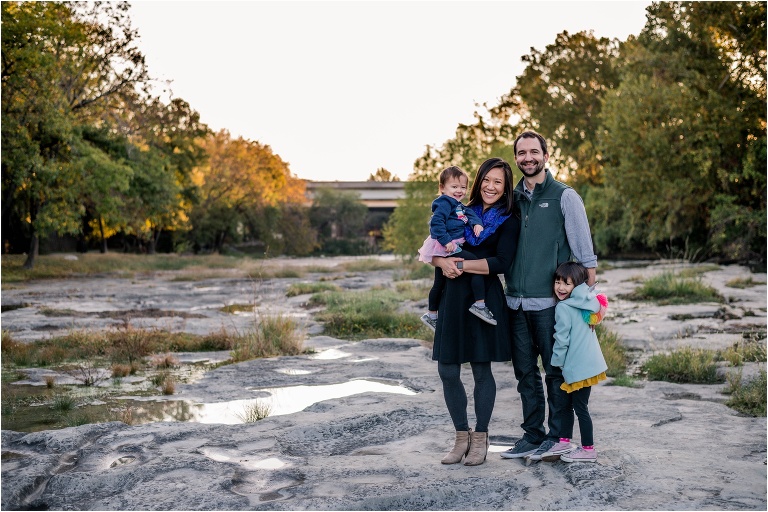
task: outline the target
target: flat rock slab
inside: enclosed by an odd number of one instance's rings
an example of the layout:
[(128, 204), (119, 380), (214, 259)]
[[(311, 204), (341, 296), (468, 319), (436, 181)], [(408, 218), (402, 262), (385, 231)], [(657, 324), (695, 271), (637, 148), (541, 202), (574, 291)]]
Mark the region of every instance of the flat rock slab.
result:
[[(249, 361), (212, 370), (201, 381), (182, 389), (181, 396), (210, 400), (231, 400), (256, 396), (263, 387), (325, 384), (364, 378), (407, 387), (417, 394), (363, 393), (319, 402), (299, 412), (269, 417), (254, 423), (233, 425), (165, 422), (132, 427), (118, 422), (32, 433), (2, 432), (2, 509), (113, 510), (581, 510), (766, 510), (766, 419), (741, 416), (722, 404), (722, 387), (647, 382), (641, 389), (599, 385), (592, 394), (591, 407), (599, 456), (597, 464), (537, 463), (527, 466), (520, 460), (505, 460), (498, 456), (520, 436), (521, 407), (511, 364), (493, 364), (498, 392), (491, 428), (491, 451), (485, 464), (477, 467), (440, 464), (440, 459), (452, 446), (453, 434), (430, 350), (414, 339), (381, 339), (350, 343), (321, 336), (316, 344), (340, 357), (295, 356)], [(472, 372), (466, 367), (462, 375), (469, 388)], [(306, 370), (310, 373), (276, 371), (286, 369)]]
[[(154, 399), (220, 404), (270, 395), (269, 389), (301, 386), (360, 385), (360, 391), (317, 401), (297, 412), (276, 414), (256, 422), (238, 424), (161, 422), (132, 426), (117, 422), (30, 433), (2, 430), (2, 509), (119, 510), (766, 510), (766, 418), (743, 417), (725, 405), (724, 385), (683, 385), (647, 381), (637, 389), (600, 384), (593, 392), (590, 405), (599, 457), (597, 464), (525, 463), (498, 457), (521, 436), (521, 405), (511, 364), (493, 363), (498, 392), (490, 428), (491, 450), (485, 464), (475, 467), (439, 464), (453, 443), (453, 431), (430, 350), (416, 339), (377, 339), (353, 343), (326, 336), (311, 336), (321, 330), (303, 304), (307, 297), (285, 298), (286, 286), (314, 277), (253, 281), (231, 278), (178, 282), (170, 275), (157, 277), (82, 279), (19, 285), (3, 291), (3, 305), (25, 305), (2, 313), (3, 327), (20, 341), (31, 341), (77, 328), (106, 329), (126, 321), (119, 313), (131, 312), (131, 325), (203, 333), (225, 328), (246, 329), (260, 313), (291, 315), (303, 324), (310, 336), (304, 345), (317, 349), (315, 354), (254, 360), (217, 368), (193, 383), (179, 385), (174, 396)], [(663, 263), (638, 267), (619, 266), (599, 272), (600, 288), (612, 299), (607, 326), (621, 335), (626, 345), (644, 355), (685, 346), (725, 348), (742, 339), (743, 329), (766, 332), (766, 284), (743, 289), (725, 287), (732, 278), (749, 277), (764, 284), (766, 274), (750, 274), (744, 267), (726, 266), (701, 276), (728, 298), (728, 303), (662, 307), (618, 299), (616, 295), (632, 292), (641, 278), (687, 266)], [(333, 282), (351, 290), (392, 283), (393, 270), (347, 275)], [(220, 310), (224, 305), (253, 303), (255, 311), (233, 316)], [(412, 394), (364, 390), (363, 381), (409, 390)], [(227, 354), (180, 354), (184, 360), (219, 360)], [(291, 262), (297, 265), (338, 265), (330, 258)], [(472, 407), (471, 370), (466, 365), (462, 372)], [(415, 314), (427, 307), (425, 301), (403, 305)]]

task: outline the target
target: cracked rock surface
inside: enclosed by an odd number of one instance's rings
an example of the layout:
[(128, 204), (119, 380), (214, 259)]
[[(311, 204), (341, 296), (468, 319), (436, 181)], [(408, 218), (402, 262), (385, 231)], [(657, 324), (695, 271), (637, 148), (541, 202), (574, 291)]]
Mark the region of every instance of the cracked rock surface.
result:
[[(498, 457), (521, 436), (521, 405), (511, 364), (493, 363), (498, 392), (490, 428), (491, 450), (483, 466), (442, 465), (439, 460), (452, 447), (454, 435), (431, 351), (416, 339), (376, 339), (352, 342), (314, 334), (304, 344), (317, 350), (315, 354), (254, 360), (217, 368), (192, 384), (180, 386), (177, 395), (194, 401), (219, 402), (251, 398), (265, 388), (372, 381), (410, 390), (415, 393), (363, 392), (314, 403), (300, 412), (270, 416), (254, 423), (234, 424), (159, 422), (135, 426), (117, 422), (30, 433), (2, 430), (2, 509), (107, 510), (752, 510), (766, 510), (766, 419), (743, 416), (724, 405), (723, 386), (646, 382), (638, 389), (598, 384), (589, 400), (599, 457), (597, 464), (554, 462), (525, 463)], [(738, 298), (731, 307), (742, 312), (741, 318), (717, 322), (721, 337), (711, 341), (700, 323), (714, 321), (707, 314), (718, 305), (697, 305), (692, 309), (703, 316), (687, 319), (691, 336), (677, 336), (667, 318), (681, 306), (660, 307), (613, 300), (609, 325), (630, 343), (649, 351), (695, 343), (728, 346), (734, 338), (723, 328), (746, 320), (765, 327), (765, 288), (726, 291)], [(600, 274), (601, 288), (611, 297), (637, 285), (626, 277), (659, 269), (614, 269)], [(725, 280), (745, 269), (726, 267), (709, 279)], [(461, 372), (469, 395), (472, 424), (471, 371), (466, 366)], [(209, 314), (191, 304), (187, 312)], [(146, 307), (159, 307), (150, 296)], [(124, 303), (125, 308), (137, 309), (136, 303)], [(175, 308), (171, 299), (161, 309)], [(31, 302), (20, 292), (15, 299)], [(757, 316), (743, 317), (746, 308)]]

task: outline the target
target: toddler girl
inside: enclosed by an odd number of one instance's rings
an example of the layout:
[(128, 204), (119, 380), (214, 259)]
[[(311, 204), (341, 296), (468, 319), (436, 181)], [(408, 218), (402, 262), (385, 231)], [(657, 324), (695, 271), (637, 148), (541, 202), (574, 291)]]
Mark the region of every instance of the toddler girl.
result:
[[(461, 245), (465, 242), (464, 233), (465, 225), (470, 225), (475, 236), (479, 237), (483, 229), (482, 222), (475, 212), (463, 205), (461, 201), (467, 193), (468, 175), (460, 167), (452, 166), (441, 171), (439, 178), (439, 196), (432, 202), (432, 216), (430, 220), (430, 233), (419, 250), (419, 261), (431, 263), (433, 256), (447, 257), (454, 256), (469, 260), (477, 259), (474, 254), (462, 249)], [(436, 266), (434, 282), (428, 296), (428, 306), (429, 312), (421, 316), (421, 320), (434, 331), (437, 324), (437, 312), (441, 295), (445, 285), (445, 279), (440, 268)], [(472, 274), (470, 278), (475, 302), (468, 310), (485, 321), (493, 325), (497, 323), (491, 312), (485, 305), (484, 275)]]

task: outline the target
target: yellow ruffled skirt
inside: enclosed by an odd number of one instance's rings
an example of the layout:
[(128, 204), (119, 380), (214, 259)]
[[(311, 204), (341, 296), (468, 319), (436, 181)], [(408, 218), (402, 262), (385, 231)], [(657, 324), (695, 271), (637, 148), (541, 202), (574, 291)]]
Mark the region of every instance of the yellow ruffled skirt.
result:
[(579, 381), (571, 383), (570, 384), (566, 383), (561, 384), (560, 388), (568, 393), (570, 393), (579, 389), (596, 385), (599, 382), (607, 379), (606, 373), (604, 371), (598, 375)]

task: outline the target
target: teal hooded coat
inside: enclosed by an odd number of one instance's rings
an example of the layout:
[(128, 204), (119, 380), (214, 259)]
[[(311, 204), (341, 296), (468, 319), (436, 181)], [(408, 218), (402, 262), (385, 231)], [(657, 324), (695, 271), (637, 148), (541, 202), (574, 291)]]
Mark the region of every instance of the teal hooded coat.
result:
[(565, 382), (570, 384), (596, 376), (608, 369), (596, 335), (588, 322), (589, 317), (598, 317), (601, 321), (603, 314), (591, 315), (589, 313), (601, 313), (601, 306), (607, 306), (607, 301), (603, 296), (604, 305), (599, 301), (595, 292), (591, 291), (585, 282), (573, 289), (570, 297), (556, 305), (555, 314), (556, 324), (554, 337), (555, 341), (551, 361), (552, 366), (561, 367)]

